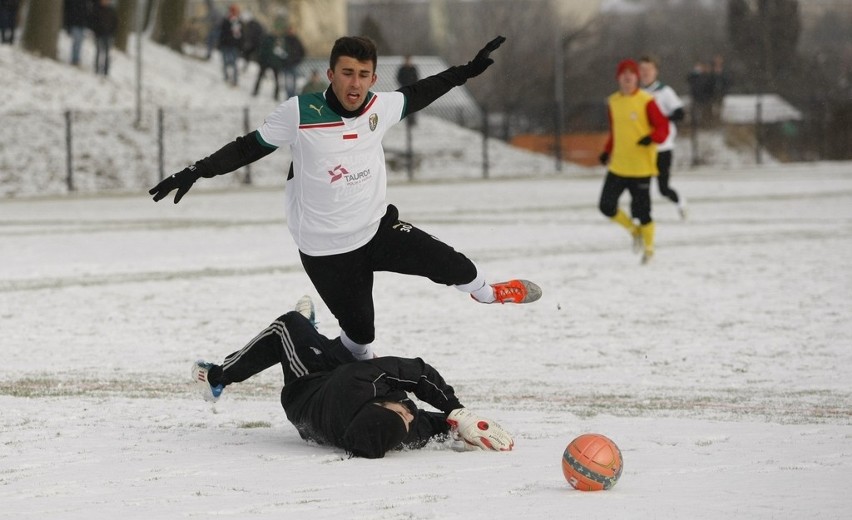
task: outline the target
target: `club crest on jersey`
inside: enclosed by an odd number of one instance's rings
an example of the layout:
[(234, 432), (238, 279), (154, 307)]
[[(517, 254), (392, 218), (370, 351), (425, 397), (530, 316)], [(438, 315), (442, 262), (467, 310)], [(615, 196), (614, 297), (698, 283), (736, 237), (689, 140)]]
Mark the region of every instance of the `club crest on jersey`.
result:
[(378, 115), (374, 113), (369, 116), (369, 127), (371, 131), (375, 131), (376, 128), (378, 123)]

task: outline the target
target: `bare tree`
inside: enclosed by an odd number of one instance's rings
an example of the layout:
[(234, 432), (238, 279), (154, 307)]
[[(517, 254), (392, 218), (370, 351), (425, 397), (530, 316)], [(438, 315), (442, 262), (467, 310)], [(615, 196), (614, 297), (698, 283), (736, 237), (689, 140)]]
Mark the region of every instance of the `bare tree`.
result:
[(129, 34), (134, 31), (135, 25), (135, 17), (137, 6), (137, 1), (143, 0), (119, 0), (117, 4), (117, 9), (118, 25), (115, 36), (115, 47), (122, 52), (126, 52), (127, 48), (127, 43)]
[(180, 52), (182, 51), (183, 33), (183, 27), (186, 9), (186, 0), (169, 0), (160, 2), (152, 37), (155, 42), (165, 45), (174, 50)]
[(53, 0), (30, 0), (28, 14), (25, 25), (22, 40), (22, 47), (31, 53), (57, 60), (57, 38), (62, 25), (63, 3)]
[(743, 62), (744, 69), (759, 73), (743, 79), (751, 83), (751, 88), (777, 90), (778, 78), (785, 66), (793, 60), (801, 30), (801, 23), (797, 0), (728, 0), (728, 25), (731, 42), (738, 54), (737, 58)]
[(446, 18), (451, 26), (445, 32), (455, 38), (452, 45), (440, 46), (448, 49), (448, 62), (459, 64), (470, 60), (483, 45), (498, 35), (504, 35), (508, 40), (493, 56), (495, 63), (482, 78), (474, 80), (465, 84), (489, 110), (512, 114), (531, 111), (538, 112), (549, 107), (551, 119), (554, 99), (554, 47), (557, 41), (558, 23), (549, 0), (529, 0), (521, 2), (513, 0), (492, 0), (486, 5), (467, 2), (456, 2), (448, 4), (449, 14)]

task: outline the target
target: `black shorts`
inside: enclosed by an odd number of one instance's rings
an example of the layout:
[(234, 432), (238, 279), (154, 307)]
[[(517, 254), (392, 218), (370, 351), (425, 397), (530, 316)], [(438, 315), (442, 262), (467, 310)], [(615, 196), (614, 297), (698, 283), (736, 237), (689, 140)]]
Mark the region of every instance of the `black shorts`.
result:
[(606, 216), (611, 218), (616, 215), (620, 196), (625, 190), (629, 191), (631, 198), (631, 209), (633, 218), (638, 219), (642, 225), (651, 223), (651, 209), (650, 188), (651, 176), (643, 177), (624, 177), (611, 172), (607, 172), (599, 203), (599, 209)]

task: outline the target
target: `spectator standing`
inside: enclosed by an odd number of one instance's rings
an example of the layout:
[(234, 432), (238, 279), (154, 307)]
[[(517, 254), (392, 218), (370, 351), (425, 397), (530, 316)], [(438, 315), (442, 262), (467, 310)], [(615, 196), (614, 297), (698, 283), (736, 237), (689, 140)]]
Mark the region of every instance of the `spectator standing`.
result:
[(241, 12), (240, 18), (243, 26), (243, 35), (240, 53), (244, 61), (243, 66), (243, 73), (247, 70), (250, 62), (254, 61), (259, 63), (259, 52), (261, 43), (266, 33), (264, 26), (257, 20), (249, 10), (246, 9)]
[(19, 6), (19, 0), (0, 0), (0, 41), (3, 44), (14, 44), (15, 34), (17, 24), (17, 18)]
[(277, 24), (272, 33), (264, 34), (260, 42), (258, 53), (258, 58), (259, 70), (254, 89), (253, 96), (257, 96), (262, 78), (266, 75), (267, 70), (271, 70), (275, 86), (274, 88), (273, 99), (279, 101), (279, 74), (282, 68), (284, 51), (284, 36), (281, 31), (282, 27)]
[(242, 46), (243, 36), (243, 26), (240, 16), (240, 7), (236, 4), (230, 4), (228, 14), (221, 22), (220, 30), (219, 49), (222, 55), (223, 65), (223, 72), (225, 81), (230, 82), (233, 86), (237, 86), (238, 82), (238, 73), (237, 60)]
[(96, 40), (95, 70), (96, 74), (108, 75), (110, 62), (109, 55), (113, 41), (118, 22), (116, 9), (113, 5), (112, 0), (100, 0), (94, 9), (92, 27)]
[(302, 87), (301, 94), (307, 94), (317, 92), (324, 92), (327, 88), (329, 84), (321, 76), (317, 69), (312, 69), (308, 82)]
[(71, 50), (70, 63), (75, 66), (80, 66), (80, 55), (83, 42), (85, 38), (85, 31), (90, 26), (92, 18), (92, 7), (91, 0), (64, 0), (64, 17), (63, 24), (71, 39)]
[(212, 59), (213, 50), (216, 46), (219, 40), (222, 21), (223, 17), (221, 13), (217, 8), (213, 0), (204, 0), (207, 7), (207, 15), (206, 20), (208, 27), (208, 32), (206, 40), (206, 52), (205, 59), (208, 60)]
[(301, 40), (297, 35), (293, 27), (289, 27), (286, 32), (284, 43), (284, 53), (282, 69), (284, 84), (288, 99), (297, 95), (296, 85), (298, 74), (298, 67), (304, 59), (305, 54), (305, 50)]
[[(656, 145), (665, 141), (668, 135), (668, 120), (660, 111), (651, 94), (639, 89), (639, 66), (634, 60), (626, 59), (618, 64), (616, 73), (619, 89), (607, 98), (610, 131), (600, 160), (608, 169), (599, 202), (599, 210), (612, 220), (627, 229), (633, 238), (634, 251), (643, 252), (642, 263), (647, 264), (654, 256), (654, 223), (651, 217), (650, 185), (652, 177), (657, 175), (656, 156)], [(618, 205), (619, 198), (626, 189), (630, 194), (633, 217), (639, 221), (638, 225)]]
[(711, 120), (711, 106), (713, 91), (712, 78), (708, 67), (704, 62), (698, 61), (694, 65), (687, 78), (688, 83), (690, 87), (690, 92), (692, 100), (692, 117), (697, 126), (707, 126)]
[(717, 54), (713, 57), (712, 64), (712, 69), (710, 72), (710, 86), (711, 108), (712, 120), (716, 123), (721, 122), (722, 109), (725, 96), (728, 94), (731, 83), (730, 77), (724, 63), (724, 56)]
[[(415, 83), (419, 80), (419, 73), (417, 67), (413, 64), (411, 55), (405, 55), (404, 60), (398, 69), (396, 78), (397, 80), (398, 86), (402, 87), (411, 85)], [(413, 114), (405, 120), (411, 125), (416, 125), (416, 114)]]
[(643, 56), (639, 62), (640, 83), (643, 89), (652, 94), (660, 110), (669, 120), (668, 128), (669, 134), (665, 141), (657, 146), (658, 187), (661, 194), (677, 205), (681, 219), (686, 219), (686, 209), (685, 198), (679, 195), (669, 184), (675, 138), (677, 134), (677, 129), (675, 122), (683, 120), (684, 116), (683, 104), (673, 88), (661, 82), (658, 78), (658, 62), (656, 58), (649, 56)]

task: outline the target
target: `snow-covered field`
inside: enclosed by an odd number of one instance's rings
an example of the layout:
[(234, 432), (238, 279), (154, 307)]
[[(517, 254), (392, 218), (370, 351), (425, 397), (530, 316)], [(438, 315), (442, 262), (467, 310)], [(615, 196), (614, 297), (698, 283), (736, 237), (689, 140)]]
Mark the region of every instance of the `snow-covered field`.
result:
[[(201, 401), (188, 379), (190, 363), (199, 356), (216, 361), (238, 348), (304, 293), (313, 294), (285, 227), (280, 189), (193, 191), (178, 205), (151, 202), (147, 195), (19, 199), (0, 203), (0, 324), (3, 358), (0, 368), (0, 516), (11, 518), (176, 518), (181, 517), (298, 518), (846, 518), (852, 502), (845, 489), (852, 467), (851, 391), (852, 179), (849, 163), (696, 172), (676, 177), (675, 186), (690, 198), (691, 219), (680, 222), (671, 203), (656, 201), (659, 252), (652, 266), (640, 267), (623, 232), (596, 212), (600, 178), (503, 180), (390, 187), (390, 198), (408, 219), (467, 253), (495, 278), (527, 276), (545, 288), (542, 300), (529, 306), (486, 306), (426, 280), (384, 273), (376, 281), (379, 353), (422, 357), (442, 371), (468, 407), (498, 420), (516, 436), (513, 453), (457, 453), (442, 445), (392, 454), (382, 460), (347, 459), (342, 451), (305, 444), (286, 420), (278, 401), (282, 375), (274, 369), (231, 389), (216, 406)], [(622, 479), (612, 491), (585, 494), (571, 489), (560, 474), (561, 451), (573, 437), (588, 431), (605, 433), (621, 446), (626, 464)], [(335, 336), (337, 323), (320, 303), (320, 331)]]
[[(690, 219), (681, 223), (669, 201), (655, 200), (659, 252), (653, 264), (642, 267), (630, 250), (627, 235), (595, 209), (603, 171), (572, 168), (554, 176), (551, 160), (492, 143), (494, 181), (478, 181), (479, 137), (423, 117), (416, 138), (427, 147), (420, 175), (435, 182), (412, 185), (393, 181), (388, 196), (406, 218), (466, 253), (496, 280), (519, 276), (535, 280), (544, 288), (543, 300), (528, 306), (479, 306), (460, 292), (419, 279), (384, 273), (376, 278), (378, 353), (422, 357), (442, 371), (467, 406), (499, 421), (516, 436), (516, 449), (509, 453), (457, 453), (441, 444), (372, 461), (346, 458), (342, 451), (305, 444), (287, 421), (278, 401), (282, 375), (273, 369), (231, 388), (216, 406), (201, 401), (188, 379), (190, 363), (200, 357), (215, 361), (241, 346), (305, 293), (314, 294), (283, 222), (284, 150), (256, 165), (260, 188), (241, 188), (230, 177), (198, 183), (180, 204), (153, 203), (144, 191), (155, 180), (150, 135), (132, 131), (133, 61), (118, 53), (108, 80), (0, 45), (0, 87), (9, 101), (0, 110), (0, 194), (0, 233), (0, 518), (389, 518), (848, 518), (852, 502), (845, 486), (852, 472), (852, 267), (852, 163), (752, 166), (720, 151), (721, 167), (676, 172), (673, 185), (690, 199)], [(186, 110), (245, 106), (249, 81), (236, 90), (222, 86), (217, 63), (192, 62), (147, 43), (146, 107), (160, 103)], [(561, 476), (560, 457), (569, 440), (584, 432), (601, 432), (617, 442), (626, 459), (622, 479), (611, 492), (585, 493), (572, 490)], [(60, 114), (66, 109), (117, 113), (113, 128), (90, 127), (77, 142), (80, 194), (61, 197), (64, 170)], [(192, 134), (190, 141), (168, 142), (167, 170), (178, 169), (241, 133), (239, 116), (221, 115), (173, 135)], [(335, 319), (319, 304), (320, 332), (337, 335)], [(273, 106), (260, 98), (248, 101), (253, 114), (261, 115)], [(400, 133), (388, 137), (388, 148), (400, 147)], [(13, 123), (36, 114), (39, 125)]]

